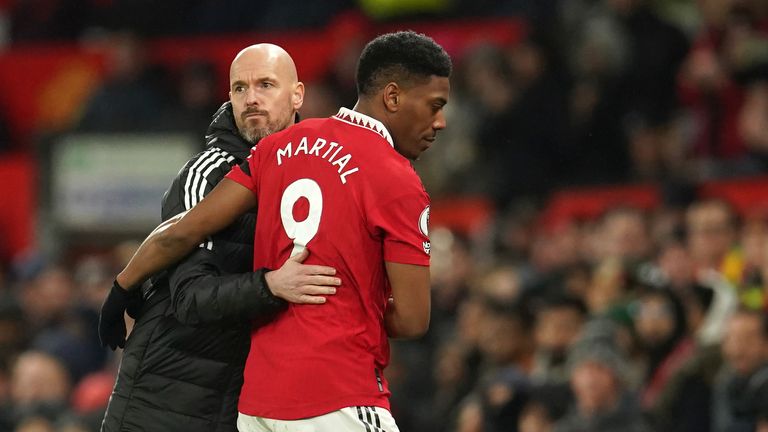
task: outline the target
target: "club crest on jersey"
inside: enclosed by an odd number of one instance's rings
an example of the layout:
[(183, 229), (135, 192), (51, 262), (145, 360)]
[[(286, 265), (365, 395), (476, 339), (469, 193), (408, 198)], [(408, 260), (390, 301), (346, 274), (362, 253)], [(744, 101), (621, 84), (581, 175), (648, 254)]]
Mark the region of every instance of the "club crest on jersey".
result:
[(423, 235), (428, 237), (428, 229), (430, 213), (430, 207), (431, 206), (427, 205), (420, 215), (419, 220), (419, 227), (420, 231)]
[[(428, 231), (430, 211), (430, 207), (431, 206), (427, 205), (420, 215), (418, 224), (420, 232), (426, 237), (428, 237)], [(431, 248), (431, 244), (429, 240), (422, 242), (423, 249), (427, 255), (430, 255)]]

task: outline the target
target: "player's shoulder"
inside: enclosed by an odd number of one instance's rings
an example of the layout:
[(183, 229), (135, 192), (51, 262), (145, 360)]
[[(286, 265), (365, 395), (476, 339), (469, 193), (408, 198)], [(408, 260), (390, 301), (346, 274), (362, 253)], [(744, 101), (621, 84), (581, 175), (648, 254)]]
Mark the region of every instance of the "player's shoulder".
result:
[(426, 193), (421, 179), (411, 164), (409, 160), (403, 157), (393, 149), (389, 149), (392, 151), (386, 151), (382, 153), (386, 157), (380, 157), (375, 161), (376, 166), (374, 172), (374, 181), (379, 184), (380, 193), (388, 195), (408, 195), (415, 194), (420, 195)]

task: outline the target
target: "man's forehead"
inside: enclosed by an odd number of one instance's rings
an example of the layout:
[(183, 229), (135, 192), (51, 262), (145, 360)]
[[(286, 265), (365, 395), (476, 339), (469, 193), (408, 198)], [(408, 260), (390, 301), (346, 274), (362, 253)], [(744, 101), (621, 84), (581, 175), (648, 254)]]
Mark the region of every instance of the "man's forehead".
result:
[(427, 80), (423, 81), (412, 87), (411, 92), (431, 98), (440, 99), (447, 103), (450, 93), (450, 81), (448, 77), (441, 77), (433, 75)]
[(260, 61), (257, 59), (244, 59), (244, 61), (239, 61), (233, 62), (230, 71), (230, 78), (234, 79), (247, 76), (249, 77), (258, 76), (265, 76), (270, 75), (272, 76), (280, 74), (281, 70), (280, 66), (274, 61)]
[(285, 79), (285, 74), (280, 74), (279, 71), (274, 68), (262, 67), (241, 67), (243, 68), (232, 69), (230, 75), (230, 82), (232, 83), (242, 81), (242, 82), (266, 80), (280, 80)]

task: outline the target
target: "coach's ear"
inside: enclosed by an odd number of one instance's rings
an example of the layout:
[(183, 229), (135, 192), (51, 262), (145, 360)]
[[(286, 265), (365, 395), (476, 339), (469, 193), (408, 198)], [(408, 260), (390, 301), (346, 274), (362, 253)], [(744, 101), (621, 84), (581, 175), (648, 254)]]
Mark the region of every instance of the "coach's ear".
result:
[(387, 111), (393, 113), (399, 111), (400, 107), (401, 89), (396, 83), (390, 81), (385, 87), (382, 95), (384, 104)]
[(303, 104), (305, 88), (303, 82), (298, 82), (294, 90), (292, 97), (292, 103), (293, 109), (297, 111), (301, 108)]

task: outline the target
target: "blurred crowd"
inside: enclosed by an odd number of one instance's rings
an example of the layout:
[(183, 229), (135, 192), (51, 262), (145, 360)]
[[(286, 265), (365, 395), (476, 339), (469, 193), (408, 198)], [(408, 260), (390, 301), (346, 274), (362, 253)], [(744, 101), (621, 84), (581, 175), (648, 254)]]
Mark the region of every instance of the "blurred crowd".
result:
[[(750, 211), (737, 213), (728, 202), (696, 195), (697, 181), (765, 173), (768, 162), (768, 2), (764, 0), (556, 0), (458, 1), (414, 1), (407, 17), (425, 19), (486, 14), (522, 15), (528, 24), (524, 39), (508, 46), (482, 44), (457, 56), (446, 132), (416, 166), (433, 198), (461, 194), (489, 196), (498, 210), (491, 224), (469, 232), (432, 228), (433, 319), (427, 336), (416, 342), (395, 342), (388, 374), (393, 392), (393, 413), (403, 431), (519, 432), (638, 431), (768, 431), (768, 207), (758, 202)], [(17, 0), (11, 12), (14, 42), (87, 37), (85, 22), (54, 18), (69, 8), (84, 8), (74, 15), (112, 30), (107, 80), (91, 94), (69, 127), (75, 131), (108, 132), (178, 130), (202, 136), (227, 84), (204, 59), (169, 73), (148, 59), (144, 45), (157, 35), (266, 29), (280, 21), (288, 28), (324, 25), (337, 12), (358, 6), (375, 19), (396, 19), (399, 15), (375, 2), (233, 2), (236, 14), (212, 2), (56, 1)], [(120, 357), (99, 347), (95, 325), (99, 307), (115, 274), (135, 246), (124, 244), (96, 253), (78, 251), (53, 258), (31, 253), (0, 265), (0, 431), (97, 431)], [(676, 190), (655, 210), (615, 206), (596, 218), (541, 225), (542, 204), (550, 192), (572, 185), (655, 181)], [(350, 38), (323, 79), (308, 83), (303, 118), (325, 116), (354, 103), (354, 68), (365, 38)], [(0, 126), (0, 152), (8, 146), (6, 128)], [(134, 28), (129, 33), (109, 22), (117, 19)], [(186, 11), (180, 14), (162, 13), (163, 8)]]
[(768, 293), (768, 220), (764, 212), (739, 216), (726, 201), (693, 197), (685, 208), (666, 205), (652, 211), (622, 206), (610, 208), (599, 217), (542, 227), (531, 212), (513, 211), (495, 223), (492, 232), (468, 237), (442, 228), (433, 232), (433, 312), (429, 336), (419, 342), (397, 343), (393, 355), (394, 411), (404, 430), (560, 432), (597, 431), (753, 431), (768, 428)]
[(703, 0), (699, 2), (635, 0), (578, 0), (556, 2), (552, 13), (529, 21), (531, 26), (521, 42), (506, 46), (479, 46), (457, 59), (449, 121), (461, 126), (446, 130), (441, 150), (425, 156), (430, 168), (425, 173), (431, 193), (458, 192), (490, 194), (501, 208), (521, 197), (544, 196), (552, 190), (577, 184), (696, 181), (766, 172), (768, 135), (768, 2), (761, 0)]
[[(282, 32), (325, 26), (347, 28), (325, 75), (308, 83), (303, 118), (332, 115), (340, 105), (350, 107), (355, 103), (354, 72), (357, 58), (368, 37), (364, 30), (370, 21), (421, 19), (425, 21), (482, 15), (520, 17), (526, 28), (521, 39), (506, 45), (477, 42), (455, 54), (452, 100), (448, 107), (449, 127), (442, 136), (440, 149), (427, 154), (418, 168), (433, 197), (463, 193), (488, 195), (502, 208), (521, 197), (545, 197), (554, 189), (581, 184), (663, 181), (696, 181), (764, 173), (768, 163), (768, 4), (763, 0), (510, 0), (501, 1), (429, 0), (402, 2), (361, 1), (301, 2), (225, 2), (216, 9), (213, 2), (165, 2), (179, 14), (143, 13), (151, 7), (136, 1), (17, 1), (10, 12), (14, 43), (64, 39), (79, 40), (84, 46), (107, 52), (106, 79), (94, 88), (76, 81), (56, 102), (72, 113), (51, 132), (179, 131), (203, 135), (212, 114), (225, 96), (226, 78), (205, 58), (194, 59), (171, 70), (156, 62), (147, 53), (153, 37), (231, 31), (268, 31), (279, 26)], [(57, 8), (80, 8), (81, 23), (55, 19)], [(14, 146), (0, 119), (0, 151)], [(43, 21), (37, 26), (53, 33), (26, 37), (35, 27), (33, 18)], [(226, 15), (220, 26), (194, 25), (205, 18), (214, 21)], [(74, 27), (68, 34), (53, 32), (63, 22)], [(151, 24), (155, 19), (170, 20), (166, 25)], [(247, 21), (245, 17), (257, 17), (265, 23)], [(112, 24), (102, 15), (122, 24)]]
[[(626, 206), (611, 207), (598, 217), (543, 225), (535, 207), (510, 209), (481, 230), (467, 233), (436, 226), (431, 232), (433, 289), (432, 320), (428, 334), (418, 341), (393, 342), (392, 363), (386, 372), (393, 392), (392, 409), (402, 431), (518, 431), (522, 432), (635, 431), (765, 431), (768, 426), (768, 212), (765, 207), (740, 215), (725, 201), (692, 195), (685, 206), (666, 204), (650, 211)], [(105, 252), (79, 254), (76, 258), (54, 262), (35, 256), (21, 257), (5, 269), (0, 306), (0, 431), (96, 431), (111, 390), (120, 354), (100, 348), (96, 332), (97, 313), (105, 291), (136, 245), (127, 243)]]

